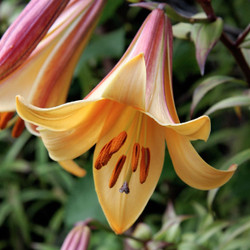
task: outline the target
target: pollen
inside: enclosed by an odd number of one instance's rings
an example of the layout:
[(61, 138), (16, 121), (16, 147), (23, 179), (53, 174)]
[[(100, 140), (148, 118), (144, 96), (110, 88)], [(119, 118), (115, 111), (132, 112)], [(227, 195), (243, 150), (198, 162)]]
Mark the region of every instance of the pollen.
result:
[(135, 143), (133, 147), (132, 156), (131, 167), (133, 172), (135, 172), (137, 169), (139, 159), (140, 153), (140, 145), (137, 143)]
[(112, 173), (109, 183), (109, 187), (112, 188), (116, 183), (121, 171), (126, 159), (126, 156), (124, 155), (122, 155), (119, 159)]
[(143, 184), (146, 180), (148, 175), (150, 162), (150, 152), (149, 148), (146, 148), (142, 147), (141, 152), (142, 153), (140, 165), (140, 183)]

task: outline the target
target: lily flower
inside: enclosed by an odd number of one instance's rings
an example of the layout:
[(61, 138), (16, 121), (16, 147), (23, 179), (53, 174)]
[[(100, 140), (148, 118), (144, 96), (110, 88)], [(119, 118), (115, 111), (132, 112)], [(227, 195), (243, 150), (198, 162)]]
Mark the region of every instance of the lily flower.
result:
[(48, 30), (65, 7), (70, 0), (40, 0), (42, 1), (31, 0), (25, 8), (4, 34), (0, 42), (0, 79), (2, 79), (16, 69), (29, 55), (37, 45), (40, 41), (46, 34)]
[(117, 234), (121, 234), (130, 227), (142, 212), (155, 188), (161, 173), (164, 164), (165, 140), (176, 172), (181, 179), (192, 187), (205, 190), (215, 188), (224, 184), (230, 179), (236, 168), (225, 171), (215, 169), (209, 165), (197, 154), (190, 141), (199, 139), (207, 140), (210, 132), (210, 119), (205, 115), (191, 121), (180, 123), (175, 107), (172, 85), (172, 32), (170, 22), (162, 9), (154, 9), (147, 18), (122, 58), (110, 73), (82, 100), (69, 103), (48, 109), (41, 109), (29, 104), (21, 96), (17, 97), (17, 110), (20, 116), (27, 121), (39, 126), (38, 129), (44, 143), (50, 153), (50, 157), (56, 161), (64, 161), (71, 160), (79, 156), (96, 144), (93, 162), (93, 171), (95, 186), (100, 204), (111, 227)]
[[(96, 25), (105, 0), (71, 0), (60, 14), (62, 8), (68, 1), (63, 0), (55, 1), (41, 0), (40, 2), (32, 1), (13, 25), (7, 31), (0, 43), (0, 72), (1, 76), (0, 81), (0, 129), (3, 129), (15, 123), (12, 133), (13, 137), (18, 137), (21, 133), (24, 127), (24, 121), (17, 117), (12, 118), (15, 113), (15, 95), (21, 95), (31, 103), (39, 107), (51, 107), (56, 106), (65, 102), (73, 73), (76, 65), (81, 54), (89, 39), (92, 32)], [(34, 126), (27, 125), (28, 129), (34, 133), (38, 133)], [(53, 24), (48, 30), (47, 25)], [(37, 25), (32, 25), (34, 20)]]
[(88, 247), (89, 242), (90, 238), (91, 232), (86, 222), (84, 221), (82, 222), (78, 222), (72, 230), (70, 231), (65, 239), (61, 248), (61, 250), (86, 250)]

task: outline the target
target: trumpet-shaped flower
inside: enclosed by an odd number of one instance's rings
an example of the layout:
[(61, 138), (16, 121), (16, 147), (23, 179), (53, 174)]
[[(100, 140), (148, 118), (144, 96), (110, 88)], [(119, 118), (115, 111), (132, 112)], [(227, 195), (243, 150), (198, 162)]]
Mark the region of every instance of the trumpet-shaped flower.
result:
[(8, 75), (18, 67), (25, 60), (40, 41), (44, 37), (48, 30), (55, 20), (65, 7), (70, 0), (40, 0), (42, 1), (31, 0), (26, 7), (5, 33), (1, 39), (0, 44), (0, 79), (2, 79)]
[[(65, 102), (73, 73), (77, 62), (97, 22), (100, 13), (104, 4), (105, 0), (71, 0), (60, 15), (57, 13), (67, 1), (52, 1), (42, 0), (38, 2), (33, 0), (30, 5), (24, 11), (18, 19), (19, 23), (15, 22), (6, 33), (1, 43), (3, 49), (0, 54), (0, 75), (3, 70), (0, 80), (0, 120), (0, 130), (12, 124), (11, 119), (15, 111), (15, 95), (22, 95), (31, 103), (39, 107), (51, 107), (56, 106)], [(16, 138), (22, 131), (24, 124), (22, 120), (19, 117), (11, 134)], [(28, 15), (34, 18), (39, 25), (33, 27), (32, 19)], [(28, 129), (36, 133), (35, 127), (28, 125)], [(51, 28), (46, 30), (47, 26), (53, 21)], [(45, 37), (37, 44), (37, 41), (43, 36)], [(15, 44), (13, 51), (10, 47)], [(43, 34), (48, 30), (47, 35)], [(52, 20), (48, 22), (49, 17)]]
[(120, 234), (130, 227), (143, 210), (154, 190), (162, 171), (166, 141), (176, 172), (181, 179), (191, 186), (200, 189), (211, 189), (222, 185), (230, 179), (236, 169), (221, 171), (213, 168), (203, 161), (193, 147), (190, 141), (200, 139), (207, 140), (210, 132), (210, 120), (206, 115), (188, 122), (180, 123), (176, 111), (173, 97), (172, 82), (172, 34), (170, 22), (161, 9), (155, 9), (147, 18), (138, 32), (125, 54), (114, 68), (87, 97), (82, 100), (47, 109), (41, 109), (26, 103), (23, 98), (17, 96), (17, 109), (20, 116), (27, 121), (37, 125), (42, 139), (50, 154), (51, 158), (57, 161), (68, 161), (80, 156), (96, 143), (93, 164), (93, 170), (95, 186), (99, 201), (110, 225), (115, 232)]

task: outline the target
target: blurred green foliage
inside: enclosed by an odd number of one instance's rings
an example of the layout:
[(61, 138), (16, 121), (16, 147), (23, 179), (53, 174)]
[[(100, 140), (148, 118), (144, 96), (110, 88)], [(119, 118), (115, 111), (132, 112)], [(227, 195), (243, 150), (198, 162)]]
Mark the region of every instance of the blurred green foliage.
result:
[[(249, 168), (250, 148), (250, 117), (249, 102), (244, 106), (233, 103), (233, 107), (216, 110), (210, 114), (212, 128), (211, 135), (207, 143), (198, 141), (193, 144), (204, 159), (211, 164), (220, 169), (226, 168), (235, 163), (239, 164), (239, 169), (231, 180), (220, 189), (207, 192), (196, 190), (182, 183), (175, 174), (167, 151), (166, 154), (163, 172), (155, 192), (138, 221), (143, 222), (150, 231), (150, 237), (145, 240), (137, 233), (133, 233), (135, 226), (123, 236), (117, 236), (107, 228), (107, 223), (99, 205), (94, 188), (91, 170), (92, 160), (92, 150), (78, 159), (78, 163), (88, 170), (88, 175), (82, 179), (76, 178), (61, 169), (59, 165), (49, 159), (47, 152), (39, 138), (32, 137), (26, 130), (18, 139), (12, 139), (9, 130), (0, 131), (0, 249), (21, 249), (54, 250), (59, 249), (67, 233), (77, 221), (93, 218), (104, 225), (99, 227), (93, 227), (89, 249), (108, 250), (136, 247), (127, 240), (134, 234), (140, 250), (147, 245), (148, 249), (178, 249), (183, 250), (202, 249), (245, 250), (249, 249), (250, 227), (249, 210), (250, 212), (249, 186), (250, 172)], [(248, 98), (247, 86), (239, 83), (245, 80), (229, 51), (219, 41), (209, 54), (205, 69), (205, 76), (201, 77), (195, 55), (195, 47), (191, 41), (174, 39), (173, 68), (174, 95), (179, 115), (182, 121), (189, 119), (193, 93), (201, 83), (219, 75), (232, 77), (222, 84), (217, 84), (203, 95), (195, 109), (195, 116), (201, 115), (215, 104), (225, 99), (237, 96)], [(76, 69), (68, 100), (76, 100), (84, 97), (111, 69), (121, 56), (148, 13), (146, 9), (130, 8), (127, 2), (120, 0), (109, 0), (97, 28)], [(216, 14), (222, 18), (233, 39), (249, 23), (249, 2), (245, 0), (231, 1), (218, 0), (213, 2)], [(2, 34), (20, 11), (27, 1), (6, 0), (0, 2), (0, 34)], [(189, 1), (191, 6), (199, 12), (202, 10), (193, 1)], [(174, 206), (171, 213), (166, 208), (171, 200)], [(186, 11), (187, 3), (183, 3), (182, 11)], [(177, 1), (172, 1), (174, 8)], [(238, 79), (234, 82), (231, 78)]]

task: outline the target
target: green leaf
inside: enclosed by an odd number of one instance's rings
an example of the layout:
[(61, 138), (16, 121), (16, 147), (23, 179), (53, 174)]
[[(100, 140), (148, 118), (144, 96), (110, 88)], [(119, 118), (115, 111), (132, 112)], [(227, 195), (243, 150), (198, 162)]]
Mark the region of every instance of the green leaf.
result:
[(88, 171), (88, 174), (83, 178), (77, 180), (68, 199), (68, 201), (65, 206), (65, 221), (68, 226), (71, 226), (77, 222), (85, 220), (89, 218), (95, 219), (102, 222), (106, 221), (98, 200), (95, 190), (93, 179), (91, 171)]
[(245, 236), (247, 237), (242, 238), (242, 237), (239, 239), (235, 239), (226, 246), (222, 248), (219, 249), (221, 250), (236, 250), (234, 249), (243, 250), (248, 250), (249, 248), (249, 241), (250, 235)]
[(221, 239), (221, 243), (219, 247), (219, 249), (224, 249), (224, 248), (232, 243), (236, 237), (238, 237), (244, 233), (245, 233), (250, 230), (250, 217), (248, 217), (240, 220), (240, 221), (229, 228), (228, 228), (222, 236)]
[(250, 33), (248, 33), (248, 34), (245, 38), (243, 42), (241, 43), (239, 47), (241, 48), (250, 49)]
[(60, 248), (58, 247), (53, 246), (48, 244), (40, 243), (32, 243), (32, 249), (37, 250), (60, 250)]
[(82, 64), (89, 60), (105, 58), (105, 57), (109, 57), (113, 58), (116, 57), (120, 57), (124, 50), (125, 44), (125, 32), (123, 28), (114, 31), (107, 34), (103, 34), (98, 36), (95, 36), (91, 42), (90, 42), (82, 56), (76, 70), (76, 74), (80, 69), (81, 71), (81, 64)]
[(17, 139), (9, 150), (7, 154), (4, 159), (4, 163), (10, 162), (15, 160), (15, 159), (20, 152), (31, 136), (31, 135), (28, 131), (24, 131), (21, 136)]
[(231, 97), (223, 100), (217, 103), (210, 108), (205, 112), (205, 115), (209, 115), (215, 112), (216, 111), (227, 108), (241, 106), (250, 106), (250, 96), (234, 96), (236, 97)]
[(198, 16), (188, 17), (181, 14), (175, 11), (175, 9), (170, 6), (171, 5), (166, 4), (165, 9), (166, 14), (170, 17), (169, 18), (174, 20), (174, 21), (186, 23), (207, 23), (210, 21), (204, 16), (206, 15), (201, 15), (204, 13), (200, 13), (201, 18), (198, 18)]
[(123, 0), (115, 0), (117, 1), (112, 0), (108, 0), (105, 6), (103, 11), (102, 12), (102, 17), (101, 15), (99, 23), (101, 24), (105, 22), (110, 18), (113, 17), (116, 12), (117, 8), (123, 3)]
[(202, 76), (204, 73), (205, 61), (210, 51), (215, 45), (220, 37), (223, 29), (223, 22), (221, 18), (217, 18), (215, 22), (209, 23), (194, 24), (193, 26), (192, 33), (192, 39), (195, 44), (196, 50), (196, 57)]
[(231, 165), (236, 164), (239, 166), (240, 165), (244, 163), (249, 160), (250, 160), (250, 149), (247, 149), (237, 154), (226, 162), (221, 168), (222, 169), (228, 169)]
[(9, 202), (1, 202), (0, 211), (0, 225), (1, 227), (3, 223), (7, 217), (11, 212), (12, 208), (10, 203), (9, 205)]
[(24, 208), (23, 204), (20, 199), (20, 191), (18, 186), (14, 184), (10, 186), (9, 195), (9, 201), (12, 207), (12, 210), (11, 215), (13, 219), (13, 222), (14, 220), (16, 225), (20, 230), (21, 234), (25, 242), (28, 243), (31, 241), (30, 234), (29, 221)]
[(222, 76), (213, 76), (208, 78), (207, 78), (201, 82), (197, 88), (195, 89), (192, 100), (191, 109), (191, 116), (192, 116), (196, 107), (205, 94), (217, 86), (224, 83), (229, 82), (235, 82), (244, 85), (246, 85), (247, 84), (243, 81), (232, 77)]
[(180, 39), (190, 39), (191, 37), (192, 28), (192, 24), (184, 23), (179, 23), (177, 24), (176, 24), (172, 26), (173, 32), (173, 36)]
[(223, 229), (229, 225), (229, 222), (224, 222), (218, 221), (216, 222), (215, 222), (207, 228), (204, 231), (197, 234), (197, 243), (199, 244), (203, 244), (207, 241), (213, 236), (219, 233)]
[(219, 191), (219, 188), (214, 188), (216, 189), (209, 190), (208, 193), (207, 199), (208, 207), (210, 210), (211, 212), (212, 210), (212, 204), (218, 191)]

